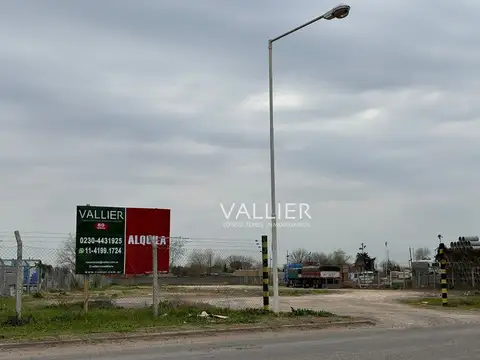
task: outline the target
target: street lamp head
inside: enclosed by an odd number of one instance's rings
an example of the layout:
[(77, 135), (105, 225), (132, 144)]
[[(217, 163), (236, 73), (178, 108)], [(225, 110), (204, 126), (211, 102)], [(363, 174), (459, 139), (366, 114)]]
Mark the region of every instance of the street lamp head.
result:
[(348, 5), (340, 4), (329, 11), (324, 15), (324, 19), (328, 20), (337, 19), (342, 19), (348, 16), (350, 11), (350, 6)]

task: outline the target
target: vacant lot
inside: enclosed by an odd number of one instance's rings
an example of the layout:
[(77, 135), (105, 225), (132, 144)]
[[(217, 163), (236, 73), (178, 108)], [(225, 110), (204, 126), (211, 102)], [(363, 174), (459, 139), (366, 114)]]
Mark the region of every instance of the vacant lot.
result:
[(84, 311), (83, 302), (72, 302), (53, 304), (46, 304), (42, 299), (26, 298), (23, 307), (22, 318), (19, 322), (15, 315), (15, 306), (14, 299), (8, 298), (0, 298), (0, 336), (5, 341), (25, 339), (41, 339), (82, 337), (88, 334), (138, 332), (199, 329), (257, 324), (267, 327), (276, 327), (283, 324), (327, 323), (340, 320), (346, 321), (345, 317), (341, 318), (325, 311), (315, 311), (307, 309), (297, 309), (286, 312), (275, 314), (258, 309), (236, 309), (215, 307), (210, 304), (192, 303), (177, 301), (162, 301), (159, 306), (159, 316), (155, 318), (151, 307), (122, 308), (110, 300), (95, 300), (90, 302), (88, 313)]
[[(396, 290), (351, 290), (347, 291), (339, 290), (333, 292), (327, 296), (315, 295), (309, 295), (294, 297), (284, 296), (280, 298), (281, 309), (286, 310), (292, 308), (307, 308), (315, 310), (322, 310), (342, 315), (368, 318), (376, 321), (379, 325), (391, 328), (408, 327), (443, 326), (449, 324), (480, 323), (480, 312), (472, 311), (462, 311), (454, 309), (447, 312), (442, 309), (430, 308), (419, 308), (410, 306), (401, 302), (411, 298), (422, 299), (427, 295), (423, 292)], [(253, 307), (252, 298), (225, 299), (221, 300), (218, 298), (207, 301), (218, 306), (229, 306), (237, 308)], [(257, 300), (256, 307), (261, 306), (261, 300)]]
[[(298, 309), (311, 309), (315, 311), (325, 311), (345, 316), (351, 316), (371, 319), (383, 326), (394, 327), (436, 326), (449, 324), (480, 323), (480, 311), (467, 311), (477, 307), (478, 297), (473, 297), (469, 299), (457, 298), (452, 294), (449, 299), (452, 306), (446, 311), (440, 307), (439, 291), (430, 293), (398, 290), (364, 290), (357, 289), (325, 291), (321, 290), (281, 288), (280, 306), (282, 311), (291, 311), (291, 308)], [(248, 286), (164, 286), (160, 290), (160, 300), (165, 302), (176, 301), (205, 304), (216, 307), (243, 310), (247, 308), (262, 308), (262, 293), (260, 288)], [(138, 309), (152, 306), (152, 292), (150, 287), (112, 287), (107, 289), (91, 291), (90, 296), (91, 300), (111, 299), (115, 305), (130, 309)], [(83, 292), (69, 294), (64, 293), (54, 294), (45, 294), (44, 298), (34, 300), (37, 304), (50, 305), (58, 305), (81, 301), (83, 297)]]
[[(159, 292), (161, 298), (165, 300), (172, 299), (190, 299), (193, 297), (197, 299), (206, 298), (233, 298), (244, 297), (260, 299), (263, 297), (263, 292), (260, 286), (243, 286), (227, 285), (223, 286), (161, 286)], [(116, 299), (123, 301), (130, 299), (140, 299), (151, 298), (153, 290), (151, 286), (111, 286), (99, 289), (90, 289), (89, 294), (89, 298), (93, 300), (104, 299)], [(38, 295), (48, 303), (57, 302), (66, 302), (83, 300), (84, 294), (83, 290), (70, 292), (60, 291), (56, 291), (44, 292)], [(312, 289), (304, 289), (280, 288), (279, 295), (281, 296), (327, 295), (332, 293), (332, 290)]]
[[(160, 293), (176, 296), (189, 295), (207, 296), (218, 295), (230, 296), (259, 297), (263, 296), (263, 291), (261, 286), (224, 285), (185, 286), (172, 285), (160, 287)], [(111, 295), (121, 297), (129, 297), (137, 295), (147, 295), (152, 293), (152, 286), (112, 286), (105, 289), (92, 291), (92, 294), (98, 294)], [(331, 290), (315, 289), (291, 288), (281, 287), (279, 291), (280, 296), (299, 296), (317, 294), (330, 294)]]

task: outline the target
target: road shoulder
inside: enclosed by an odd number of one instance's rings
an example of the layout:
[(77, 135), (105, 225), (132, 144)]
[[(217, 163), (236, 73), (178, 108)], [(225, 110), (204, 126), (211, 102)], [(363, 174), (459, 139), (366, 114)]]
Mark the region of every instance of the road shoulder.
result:
[(29, 341), (11, 341), (0, 343), (0, 349), (5, 350), (52, 347), (61, 346), (73, 346), (83, 344), (92, 344), (118, 342), (141, 340), (166, 340), (174, 338), (188, 337), (216, 336), (220, 335), (240, 333), (252, 333), (275, 332), (294, 330), (324, 329), (331, 328), (346, 328), (366, 326), (372, 326), (376, 324), (371, 320), (365, 319), (343, 319), (326, 319), (323, 321), (295, 321), (291, 324), (271, 323), (222, 326), (206, 327), (200, 329), (186, 328), (171, 329), (167, 331), (162, 331), (159, 329), (152, 329), (149, 331), (141, 331), (133, 333), (110, 333), (90, 334), (52, 339), (45, 339)]

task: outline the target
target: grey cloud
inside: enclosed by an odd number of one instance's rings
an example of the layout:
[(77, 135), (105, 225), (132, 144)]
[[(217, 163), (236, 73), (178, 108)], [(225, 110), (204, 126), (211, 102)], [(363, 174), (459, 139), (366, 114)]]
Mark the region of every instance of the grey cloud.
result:
[[(336, 86), (363, 91), (366, 89), (397, 88), (413, 84), (435, 84), (453, 86), (471, 82), (470, 69), (477, 60), (480, 53), (471, 45), (479, 41), (477, 32), (472, 31), (479, 10), (478, 5), (471, 3), (470, 10), (456, 4), (424, 2), (420, 5), (416, 2), (404, 1), (394, 4), (373, 4), (369, 0), (361, 6), (352, 5), (352, 16), (342, 21), (317, 24), (315, 29), (309, 29), (276, 46), (276, 61), (279, 78), (287, 79), (300, 76), (302, 81), (312, 83), (324, 81)], [(462, 18), (462, 26), (447, 26), (444, 19), (455, 17)], [(450, 73), (454, 67), (455, 77)], [(419, 15), (428, 12), (428, 16)]]
[[(388, 6), (370, 0), (361, 6), (353, 7), (352, 16), (343, 21), (326, 22), (316, 25), (317, 29), (309, 29), (296, 34), (275, 49), (275, 69), (284, 79), (299, 77), (306, 82), (326, 81), (334, 85), (358, 89), (398, 87), (412, 83), (435, 84), (451, 80), (449, 70), (454, 63), (457, 67), (456, 82), (466, 81), (470, 75), (462, 70), (474, 64), (478, 56), (471, 44), (476, 43), (478, 35), (464, 26), (458, 27), (446, 26), (443, 19), (461, 15), (463, 24), (474, 24), (476, 19), (473, 15), (478, 6), (470, 5), (471, 11), (466, 11), (464, 7), (433, 3), (423, 4), (421, 8), (416, 2), (403, 1), (401, 5)], [(228, 70), (247, 72), (253, 75), (266, 74), (266, 40), (278, 26), (279, 33), (293, 27), (296, 23), (273, 26), (262, 17), (255, 17), (256, 21), (247, 21), (246, 15), (267, 9), (268, 4), (251, 6), (240, 12), (244, 17), (237, 17), (230, 7), (223, 6), (223, 12), (218, 10), (218, 3), (212, 2), (203, 8), (181, 6), (187, 4), (180, 2), (178, 8), (156, 6), (150, 2), (143, 7), (139, 7), (121, 1), (114, 7), (109, 3), (96, 4), (94, 13), (92, 7), (75, 4), (64, 4), (57, 9), (64, 17), (76, 15), (76, 22), (83, 22), (101, 28), (115, 29), (119, 35), (128, 34), (151, 42), (180, 44), (188, 42), (192, 59), (201, 55), (219, 69), (229, 63), (233, 65)], [(428, 9), (429, 16), (418, 18), (423, 9)], [(412, 20), (414, 26), (405, 26), (407, 18)], [(256, 80), (257, 86), (265, 86)], [(169, 37), (174, 32), (175, 37)]]
[[(284, 170), (296, 168), (301, 169), (310, 169), (311, 175), (320, 174), (341, 180), (357, 181), (365, 183), (370, 186), (372, 191), (388, 189), (392, 191), (402, 191), (414, 193), (440, 193), (444, 191), (457, 191), (471, 189), (470, 183), (480, 177), (475, 168), (476, 156), (471, 152), (478, 142), (452, 139), (448, 141), (426, 137), (414, 139), (407, 138), (403, 139), (399, 136), (380, 139), (363, 139), (339, 136), (332, 136), (315, 143), (311, 143), (301, 150), (297, 151), (278, 151), (279, 168)], [(409, 151), (402, 155), (402, 151)], [(397, 149), (396, 153), (390, 152)]]
[[(60, 223), (63, 231), (73, 231), (70, 211), (77, 202), (93, 201), (110, 205), (137, 198), (144, 204), (175, 199), (171, 205), (181, 216), (179, 233), (232, 237), (233, 233), (221, 228), (217, 213), (198, 222), (198, 203), (192, 211), (190, 193), (210, 204), (216, 199), (268, 199), (268, 112), (239, 109), (242, 101), (267, 89), (267, 40), (327, 10), (328, 5), (311, 0), (299, 4), (289, 1), (135, 1), (118, 0), (93, 3), (56, 1), (3, 4), (0, 16), (2, 47), (0, 51), (0, 128), (13, 134), (11, 142), (1, 144), (0, 166), (7, 173), (14, 173), (19, 180), (5, 179), (3, 197), (16, 200), (3, 214), (9, 217), (3, 221), (43, 231)], [(386, 233), (400, 244), (401, 236), (418, 233), (424, 238), (440, 223), (447, 234), (474, 228), (473, 205), (466, 205), (464, 200), (474, 196), (480, 176), (478, 170), (478, 137), (473, 125), (479, 117), (475, 71), (479, 60), (477, 21), (480, 8), (477, 2), (464, 0), (459, 3), (367, 0), (352, 6), (351, 16), (341, 21), (321, 22), (274, 45), (275, 91), (295, 91), (314, 100), (304, 108), (278, 109), (275, 119), (277, 127), (277, 174), (279, 199), (312, 202), (318, 215), (330, 212), (327, 226), (319, 223), (307, 232), (281, 232), (282, 250), (292, 246), (288, 238), (296, 238), (295, 245), (318, 247), (318, 238), (334, 239), (321, 250), (340, 245), (355, 250), (354, 241), (369, 241), (380, 246)], [(336, 130), (314, 129), (313, 124), (349, 121), (352, 116), (370, 108), (380, 108), (377, 125), (362, 123), (365, 128)], [(215, 152), (194, 152), (195, 144), (213, 145)], [(424, 93), (438, 91), (441, 95), (437, 102), (422, 99)], [(454, 133), (438, 130), (453, 123), (461, 129)], [(193, 148), (179, 149), (173, 145), (183, 140)], [(39, 217), (37, 210), (47, 207), (53, 213)], [(293, 186), (295, 176), (305, 177), (298, 187)], [(376, 229), (364, 225), (371, 215)], [(390, 210), (383, 212), (370, 209), (370, 204)], [(350, 219), (362, 208), (361, 220)], [(32, 200), (36, 205), (35, 212), (26, 205)], [(238, 170), (250, 163), (253, 170)], [(324, 176), (336, 185), (321, 182)], [(406, 220), (412, 227), (401, 229)], [(312, 126), (312, 130), (302, 130), (301, 126)], [(341, 226), (341, 239), (335, 238)]]

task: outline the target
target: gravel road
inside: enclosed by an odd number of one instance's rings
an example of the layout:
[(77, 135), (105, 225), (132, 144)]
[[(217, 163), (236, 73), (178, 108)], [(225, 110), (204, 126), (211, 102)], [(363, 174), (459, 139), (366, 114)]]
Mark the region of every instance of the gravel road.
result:
[[(379, 326), (390, 328), (420, 327), (439, 326), (450, 324), (475, 324), (480, 323), (480, 312), (465, 312), (467, 311), (421, 309), (398, 303), (399, 299), (426, 295), (422, 293), (409, 291), (367, 290), (350, 290), (346, 291), (338, 291), (327, 295), (280, 296), (281, 311), (289, 311), (290, 307), (297, 308), (307, 308), (317, 310), (325, 310), (341, 315), (356, 316), (375, 320)], [(240, 297), (225, 298), (202, 296), (201, 300), (190, 293), (185, 299), (204, 302), (221, 307), (243, 308), (250, 307), (260, 307), (262, 303), (262, 298)], [(129, 298), (117, 300), (118, 305), (126, 307), (136, 307), (151, 304), (151, 298)]]

